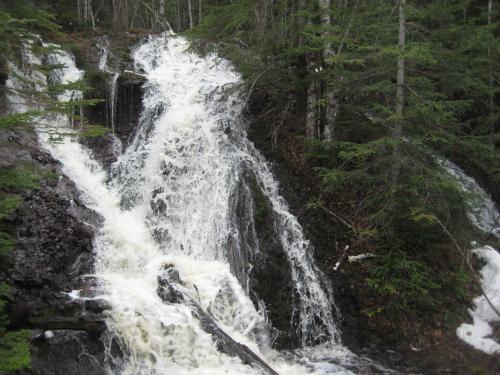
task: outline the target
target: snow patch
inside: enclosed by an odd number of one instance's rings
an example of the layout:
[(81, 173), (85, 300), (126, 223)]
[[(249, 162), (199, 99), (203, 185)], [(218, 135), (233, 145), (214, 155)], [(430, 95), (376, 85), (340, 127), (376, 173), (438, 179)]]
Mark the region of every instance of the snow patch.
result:
[[(472, 324), (463, 323), (457, 330), (458, 337), (475, 348), (491, 355), (496, 354), (500, 354), (500, 345), (493, 336), (492, 322), (500, 322), (500, 318), (488, 303), (484, 295), (482, 295), (474, 299), (474, 309), (468, 310), (473, 320)], [(493, 248), (489, 246), (484, 246), (473, 251), (477, 256), (486, 261), (486, 265), (480, 271), (482, 278), (482, 286), (484, 291), (492, 303), (496, 308), (500, 307), (500, 254)]]

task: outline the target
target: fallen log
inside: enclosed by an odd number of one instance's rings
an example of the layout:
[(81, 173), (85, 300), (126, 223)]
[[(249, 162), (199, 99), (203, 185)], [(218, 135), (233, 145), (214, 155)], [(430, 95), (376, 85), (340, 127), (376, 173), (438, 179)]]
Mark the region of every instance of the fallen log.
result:
[(267, 374), (274, 375), (280, 375), (268, 365), (268, 364), (245, 345), (237, 342), (233, 339), (219, 327), (215, 321), (198, 303), (181, 289), (182, 282), (176, 269), (171, 266), (166, 266), (163, 274), (158, 277), (158, 284), (157, 293), (164, 302), (169, 303), (182, 303), (190, 307), (192, 312), (193, 316), (199, 320), (202, 328), (213, 336), (216, 340), (218, 350), (230, 356), (238, 357), (245, 363), (259, 368)]

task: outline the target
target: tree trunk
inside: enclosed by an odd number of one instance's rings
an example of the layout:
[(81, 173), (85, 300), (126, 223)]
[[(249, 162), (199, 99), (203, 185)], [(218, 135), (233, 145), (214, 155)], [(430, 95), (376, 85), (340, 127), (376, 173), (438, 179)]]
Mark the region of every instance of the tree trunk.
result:
[(119, 22), (119, 9), (118, 4), (119, 0), (112, 0), (113, 18), (113, 26), (116, 28), (118, 26)]
[(392, 181), (393, 188), (395, 191), (397, 185), (401, 164), (401, 151), (402, 129), (404, 102), (405, 69), (405, 59), (403, 54), (404, 52), (406, 41), (405, 14), (405, 10), (406, 0), (400, 0), (399, 5), (399, 36), (398, 38), (399, 54), (397, 66), (397, 80), (396, 103), (396, 120), (393, 131), (394, 150), (393, 154), (394, 158), (394, 163)]
[(176, 12), (177, 28), (177, 32), (180, 32), (181, 30), (181, 26), (180, 9), (180, 0), (177, 0), (176, 3)]
[(202, 23), (201, 22), (202, 16), (202, 0), (199, 0), (198, 3), (198, 24)]
[[(306, 136), (310, 138), (319, 138), (319, 131), (320, 113), (318, 105), (318, 100), (320, 96), (320, 83), (317, 81), (313, 81), (308, 84), (306, 91), (307, 108), (306, 109), (306, 122), (305, 124)], [(308, 63), (308, 68), (312, 67)]]
[(339, 109), (340, 106), (339, 101), (332, 86), (325, 82), (325, 90), (324, 95), (326, 108), (325, 121), (323, 132), (323, 139), (327, 141), (334, 139), (335, 133), (335, 124)]
[(192, 28), (194, 27), (193, 19), (192, 8), (192, 0), (188, 0), (188, 4), (189, 22), (189, 27)]
[(77, 13), (78, 19), (81, 23), (82, 19), (82, 11), (81, 0), (77, 0)]
[(87, 14), (91, 21), (93, 31), (95, 31), (95, 20), (92, 8), (92, 0), (87, 0)]
[(160, 0), (159, 3), (159, 13), (162, 19), (162, 23), (164, 21), (165, 13), (165, 2), (164, 0)]
[[(328, 141), (333, 139), (335, 122), (338, 112), (339, 103), (331, 83), (325, 81), (323, 85), (324, 89), (322, 94), (324, 106), (324, 121), (321, 137)], [(331, 25), (330, 6), (330, 0), (319, 0), (319, 5), (321, 13), (321, 26), (325, 29), (321, 32), (323, 37), (328, 37), (330, 33), (327, 28)], [(322, 64), (326, 66), (329, 64), (328, 60), (336, 54), (331, 44), (328, 40), (324, 46), (322, 53)]]
[[(312, 138), (318, 138), (319, 118), (319, 113), (317, 103), (318, 103), (320, 88), (319, 82), (315, 81), (307, 82), (306, 87), (304, 91), (306, 107), (305, 112), (305, 132), (307, 137)], [(305, 69), (304, 75), (309, 76), (313, 73), (315, 68), (313, 63), (314, 57), (312, 54), (304, 53), (302, 58)], [(311, 23), (311, 19), (306, 16), (301, 15), (298, 19), (298, 27), (301, 32), (306, 25)], [(298, 7), (299, 12), (303, 12), (307, 11), (308, 0), (299, 0)], [(305, 46), (305, 39), (302, 33), (298, 37), (299, 48)]]
[[(494, 110), (494, 96), (493, 91), (494, 87), (494, 83), (493, 64), (491, 58), (491, 35), (488, 44), (488, 49), (489, 71), (488, 75), (489, 75), (488, 79), (489, 89), (489, 120), (490, 132), (491, 136), (490, 138), (493, 145), (495, 145), (494, 136), (495, 131)], [(488, 26), (492, 26), (493, 0), (488, 0)], [(490, 30), (490, 35), (492, 32)]]

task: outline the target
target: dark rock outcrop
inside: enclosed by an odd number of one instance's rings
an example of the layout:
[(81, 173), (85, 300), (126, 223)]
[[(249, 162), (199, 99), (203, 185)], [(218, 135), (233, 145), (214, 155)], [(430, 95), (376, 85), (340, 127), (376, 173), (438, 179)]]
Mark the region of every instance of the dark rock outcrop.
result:
[[(134, 74), (130, 72), (120, 73), (116, 83), (115, 114), (115, 120), (114, 124), (115, 132), (99, 137), (82, 139), (82, 143), (92, 150), (93, 155), (106, 169), (115, 161), (122, 150), (122, 143), (125, 147), (130, 141), (134, 132), (138, 125), (142, 107), (143, 84), (145, 80), (142, 76)], [(103, 126), (107, 126), (111, 131), (109, 99), (111, 101), (109, 83), (111, 79), (111, 75), (103, 72), (94, 72), (95, 76), (89, 78), (92, 82), (94, 89), (88, 94), (89, 98), (96, 98), (103, 99), (104, 101), (86, 109), (86, 117), (89, 123)], [(92, 74), (87, 72), (87, 76)]]
[(297, 322), (293, 313), (293, 307), (298, 299), (292, 284), (290, 265), (281, 243), (270, 201), (262, 192), (253, 175), (249, 180), (253, 198), (253, 208), (255, 229), (259, 244), (259, 250), (252, 259), (253, 268), (250, 277), (250, 288), (254, 302), (259, 298), (265, 302), (269, 318), (278, 335), (273, 344), (279, 349), (292, 349), (300, 346), (300, 338), (297, 331)]
[[(13, 191), (23, 197), (22, 205), (3, 223), (15, 234), (16, 243), (13, 249), (0, 257), (0, 281), (8, 284), (10, 288), (8, 311), (12, 328), (24, 328), (35, 329), (32, 350), (32, 369), (28, 373), (37, 375), (54, 374), (102, 374), (100, 360), (104, 351), (99, 337), (104, 328), (103, 318), (99, 314), (103, 309), (94, 309), (83, 302), (74, 301), (66, 294), (76, 289), (90, 291), (94, 280), (84, 276), (93, 272), (92, 242), (95, 230), (100, 225), (101, 217), (84, 205), (73, 182), (63, 175), (59, 165), (50, 155), (40, 149), (34, 131), (24, 129), (8, 130), (0, 131), (0, 158), (3, 168), (16, 168), (20, 166), (17, 156), (21, 155), (24, 164), (40, 176), (39, 185), (36, 189)], [(41, 341), (36, 329), (51, 330), (51, 339)]]
[(17, 375), (67, 375), (71, 374), (78, 375), (104, 375), (108, 374), (103, 366), (104, 360), (104, 348), (100, 339), (92, 333), (79, 330), (59, 330), (55, 331), (34, 331), (34, 337), (31, 356), (31, 369), (16, 372)]
[(295, 318), (292, 314), (296, 298), (291, 279), (291, 272), (289, 263), (280, 241), (280, 235), (277, 230), (271, 203), (261, 190), (252, 171), (244, 168), (241, 178), (241, 182), (232, 194), (230, 199), (235, 222), (237, 227), (234, 232), (238, 232), (238, 236), (230, 237), (228, 245), (228, 259), (231, 267), (231, 271), (238, 279), (243, 288), (248, 289), (251, 299), (258, 310), (262, 300), (265, 304), (268, 317), (274, 330), (275, 339), (272, 344), (279, 349), (292, 349), (298, 347), (301, 339), (297, 333)]
[[(120, 73), (116, 83), (115, 133), (124, 144), (127, 144), (138, 124), (142, 108), (143, 85), (146, 80), (141, 76), (128, 71)], [(110, 122), (109, 106), (110, 94), (109, 83), (111, 79), (111, 74), (104, 72), (92, 70), (85, 73), (87, 78), (93, 86), (93, 90), (85, 94), (89, 98), (94, 98), (103, 99), (104, 101), (86, 109), (85, 116), (90, 123), (110, 127), (109, 120)]]

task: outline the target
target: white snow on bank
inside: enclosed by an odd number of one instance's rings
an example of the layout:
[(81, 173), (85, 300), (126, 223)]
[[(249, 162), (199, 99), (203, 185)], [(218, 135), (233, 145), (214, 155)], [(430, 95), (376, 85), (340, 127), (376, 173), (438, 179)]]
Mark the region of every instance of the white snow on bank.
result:
[[(490, 322), (500, 322), (500, 318), (491, 307), (484, 296), (484, 294), (474, 299), (474, 310), (468, 310), (473, 320), (472, 324), (463, 323), (457, 330), (457, 335), (461, 339), (475, 348), (489, 354), (500, 354), (500, 344), (492, 337), (493, 331)], [(481, 269), (482, 285), (484, 291), (494, 306), (500, 308), (500, 253), (490, 246), (484, 246), (473, 251), (477, 256), (486, 261), (486, 265)]]
[[(468, 215), (471, 223), (487, 235), (492, 235), (500, 239), (500, 211), (486, 191), (478, 184), (476, 180), (466, 174), (463, 170), (453, 163), (447, 160), (439, 158), (437, 160), (456, 181), (461, 189), (466, 192), (472, 193), (473, 197), (469, 205)], [(500, 344), (493, 336), (493, 329), (490, 323), (500, 322), (500, 318), (490, 305), (483, 294), (473, 300), (474, 308), (468, 311), (473, 319), (473, 324), (463, 323), (457, 330), (458, 337), (475, 348), (492, 355), (500, 352)], [(480, 271), (482, 289), (496, 309), (500, 311), (500, 253), (491, 246), (483, 246), (476, 249), (472, 252), (487, 263)], [(471, 246), (477, 246), (475, 242)]]

